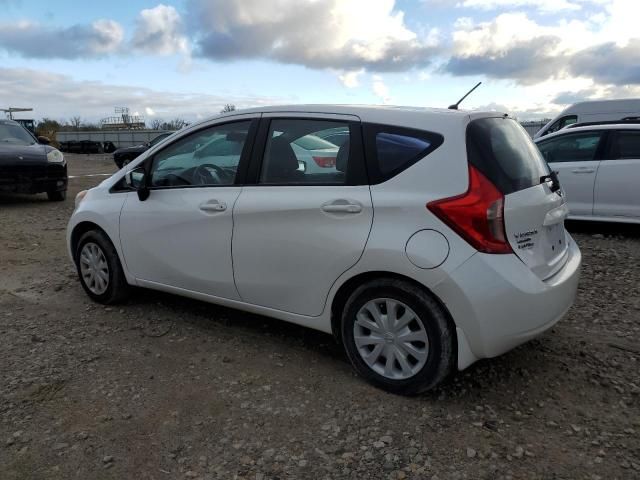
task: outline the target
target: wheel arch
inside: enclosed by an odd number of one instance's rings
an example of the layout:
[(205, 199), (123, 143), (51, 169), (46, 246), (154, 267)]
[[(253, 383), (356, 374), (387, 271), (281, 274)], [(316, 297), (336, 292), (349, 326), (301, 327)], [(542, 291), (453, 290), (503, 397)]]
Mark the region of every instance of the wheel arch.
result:
[(75, 225), (72, 231), (70, 239), (70, 247), (73, 260), (77, 265), (77, 256), (76, 251), (81, 237), (87, 232), (93, 230), (98, 230), (102, 232), (110, 240), (112, 244), (116, 245), (115, 244), (107, 232), (101, 227), (97, 224), (93, 222), (89, 221), (83, 221)]
[(456, 324), (449, 310), (441, 299), (428, 288), (424, 285), (409, 277), (401, 274), (387, 271), (370, 271), (358, 274), (346, 280), (338, 289), (333, 297), (331, 305), (331, 329), (335, 338), (341, 343), (341, 312), (351, 294), (357, 288), (361, 285), (372, 280), (385, 278), (399, 280), (407, 282), (420, 289), (437, 303), (445, 314), (449, 327), (451, 328), (456, 358), (458, 354), (458, 348), (456, 336)]

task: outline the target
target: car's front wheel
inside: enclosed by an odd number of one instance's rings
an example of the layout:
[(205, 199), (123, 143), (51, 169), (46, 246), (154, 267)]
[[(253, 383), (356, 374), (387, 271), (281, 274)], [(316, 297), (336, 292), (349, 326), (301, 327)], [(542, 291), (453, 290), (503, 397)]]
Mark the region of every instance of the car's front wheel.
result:
[(122, 267), (115, 248), (105, 233), (99, 230), (90, 230), (80, 237), (76, 251), (76, 264), (80, 281), (85, 291), (94, 301), (105, 304), (112, 304), (122, 301), (129, 295), (130, 287), (126, 281)]
[(401, 394), (416, 394), (433, 388), (446, 378), (455, 366), (455, 352), (454, 333), (444, 311), (436, 301), (420, 288), (408, 282), (394, 279), (379, 279), (368, 282), (355, 290), (347, 301), (342, 316), (342, 339), (348, 356), (357, 372), (371, 383), (391, 392)]

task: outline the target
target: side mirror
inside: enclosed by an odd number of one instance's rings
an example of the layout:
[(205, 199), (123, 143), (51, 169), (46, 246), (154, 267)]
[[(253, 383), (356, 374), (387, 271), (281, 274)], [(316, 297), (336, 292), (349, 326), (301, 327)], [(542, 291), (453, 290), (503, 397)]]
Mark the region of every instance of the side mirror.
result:
[(44, 136), (38, 136), (37, 139), (39, 144), (45, 145), (49, 145), (51, 143), (49, 138)]
[(140, 201), (144, 201), (150, 196), (150, 191), (147, 185), (146, 174), (144, 166), (139, 166), (135, 168), (126, 172), (124, 177), (126, 185), (132, 189), (137, 191), (138, 197)]

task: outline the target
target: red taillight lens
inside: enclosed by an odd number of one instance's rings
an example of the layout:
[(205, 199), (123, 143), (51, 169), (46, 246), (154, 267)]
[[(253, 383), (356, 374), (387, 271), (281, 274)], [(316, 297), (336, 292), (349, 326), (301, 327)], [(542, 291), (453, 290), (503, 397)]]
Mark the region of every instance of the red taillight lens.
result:
[(313, 156), (313, 159), (318, 166), (322, 168), (328, 168), (335, 167), (336, 163), (336, 157), (329, 157)]
[(480, 252), (496, 254), (512, 253), (511, 247), (507, 241), (504, 224), (504, 196), (482, 173), (472, 166), (469, 166), (469, 187), (466, 193), (457, 196), (431, 202), (427, 204), (427, 208)]

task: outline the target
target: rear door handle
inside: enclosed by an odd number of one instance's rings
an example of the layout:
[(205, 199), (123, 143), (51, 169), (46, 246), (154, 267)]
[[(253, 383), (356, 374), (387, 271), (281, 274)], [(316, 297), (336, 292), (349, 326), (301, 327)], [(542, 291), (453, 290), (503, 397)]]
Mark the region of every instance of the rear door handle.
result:
[(199, 209), (206, 212), (220, 212), (225, 211), (227, 207), (224, 202), (218, 202), (217, 200), (213, 200), (200, 204)]
[(331, 204), (326, 204), (322, 206), (322, 211), (329, 213), (360, 213), (362, 210), (362, 206), (358, 204), (352, 203), (329, 203)]
[(572, 170), (572, 173), (580, 174), (583, 173), (591, 173), (595, 172), (595, 169), (587, 168), (579, 168), (581, 169), (576, 169)]

